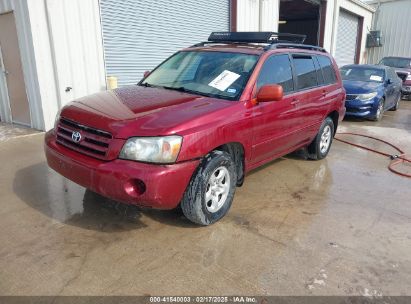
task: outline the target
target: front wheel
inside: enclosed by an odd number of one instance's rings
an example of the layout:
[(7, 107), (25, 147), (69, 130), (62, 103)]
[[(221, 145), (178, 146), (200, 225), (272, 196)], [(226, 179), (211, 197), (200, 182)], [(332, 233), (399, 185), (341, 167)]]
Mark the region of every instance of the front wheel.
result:
[(226, 215), (231, 206), (233, 200), (236, 187), (237, 175), (234, 161), (228, 153), (221, 151), (213, 151), (204, 158), (196, 172), (192, 178), (188, 186), (181, 202), (181, 208), (185, 216), (192, 222), (202, 225), (209, 225), (219, 220)]
[(326, 157), (330, 149), (332, 142), (334, 134), (334, 125), (333, 120), (328, 116), (323, 122), (317, 135), (313, 141), (308, 147), (308, 157), (314, 160), (318, 160), (322, 159)]
[(376, 121), (380, 121), (382, 118), (384, 111), (384, 99), (381, 99), (379, 102), (376, 114), (372, 119), (372, 120)]

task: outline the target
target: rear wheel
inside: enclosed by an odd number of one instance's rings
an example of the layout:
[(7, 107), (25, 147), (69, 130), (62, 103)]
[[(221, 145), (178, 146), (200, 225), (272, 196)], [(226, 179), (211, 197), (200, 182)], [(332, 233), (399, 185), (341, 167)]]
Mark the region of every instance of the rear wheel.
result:
[(202, 225), (209, 225), (224, 217), (230, 208), (232, 203), (236, 187), (237, 177), (235, 164), (231, 157), (228, 153), (221, 151), (213, 151), (205, 157), (189, 184), (181, 202), (181, 208), (185, 216), (192, 222)]
[(398, 110), (400, 101), (401, 99), (401, 95), (400, 95), (397, 100), (394, 106), (394, 107), (391, 108), (392, 111), (394, 111)]
[(322, 159), (326, 157), (330, 149), (332, 142), (334, 134), (334, 125), (333, 120), (329, 117), (327, 117), (322, 124), (319, 131), (317, 135), (313, 141), (308, 147), (308, 157), (314, 160), (318, 160)]

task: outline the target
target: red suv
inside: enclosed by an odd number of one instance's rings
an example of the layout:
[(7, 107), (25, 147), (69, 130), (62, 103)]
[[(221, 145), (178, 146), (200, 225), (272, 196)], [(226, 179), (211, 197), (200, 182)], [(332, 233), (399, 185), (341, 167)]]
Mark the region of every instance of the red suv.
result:
[(76, 100), (65, 106), (56, 118), (55, 128), (45, 135), (45, 152), (49, 166), (67, 178), (97, 193), (121, 202), (160, 209), (172, 209), (180, 205), (183, 212), (189, 220), (202, 225), (214, 223), (227, 213), (232, 203), (236, 187), (242, 185), (246, 173), (274, 159), (301, 148), (306, 148), (311, 159), (321, 159), (327, 156), (339, 122), (345, 114), (345, 93), (336, 64), (332, 57), (321, 48), (302, 44), (303, 36), (265, 32), (217, 32), (210, 35), (209, 40), (178, 52), (163, 62), (136, 85), (99, 93)]

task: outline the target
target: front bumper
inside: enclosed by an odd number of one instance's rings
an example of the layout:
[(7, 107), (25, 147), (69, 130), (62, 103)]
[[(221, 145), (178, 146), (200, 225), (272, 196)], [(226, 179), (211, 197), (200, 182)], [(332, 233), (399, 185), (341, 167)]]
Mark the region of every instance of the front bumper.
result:
[(48, 164), (53, 169), (65, 177), (82, 186), (111, 199), (125, 203), (161, 209), (173, 209), (178, 205), (182, 198), (184, 192), (193, 174), (199, 163), (199, 160), (190, 161), (168, 165), (163, 165), (149, 164), (132, 161), (118, 159), (111, 161), (101, 161), (71, 150), (56, 143), (54, 133), (51, 131), (45, 135), (45, 152)]
[(379, 99), (377, 97), (373, 99), (368, 101), (352, 100), (347, 100), (345, 104), (346, 108), (346, 115), (348, 116), (352, 116), (366, 118), (374, 117), (376, 115), (378, 108), (378, 103)]
[(402, 89), (401, 91), (402, 95), (411, 95), (411, 83), (408, 85), (404, 85), (403, 84)]

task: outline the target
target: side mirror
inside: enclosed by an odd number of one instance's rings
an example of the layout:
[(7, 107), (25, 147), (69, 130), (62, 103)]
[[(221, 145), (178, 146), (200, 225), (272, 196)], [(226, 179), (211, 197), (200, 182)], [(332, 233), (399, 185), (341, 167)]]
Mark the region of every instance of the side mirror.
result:
[(388, 85), (393, 83), (393, 82), (390, 78), (386, 80), (386, 82)]
[(269, 85), (264, 85), (258, 90), (257, 97), (257, 102), (263, 102), (278, 101), (282, 100), (284, 94), (283, 93), (283, 87), (280, 85), (275, 84), (271, 84)]
[(148, 71), (148, 70), (144, 72), (144, 78), (148, 77), (150, 75), (151, 71)]

